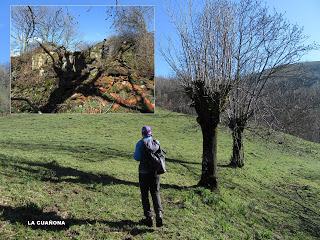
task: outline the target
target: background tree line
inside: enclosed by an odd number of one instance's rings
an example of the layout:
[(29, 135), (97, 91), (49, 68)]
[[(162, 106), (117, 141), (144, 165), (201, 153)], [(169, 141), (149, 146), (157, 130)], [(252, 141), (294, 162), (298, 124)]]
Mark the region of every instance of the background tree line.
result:
[[(297, 65), (289, 66), (297, 70), (293, 72), (288, 72), (283, 76), (279, 76), (268, 83), (263, 91), (256, 110), (253, 117), (250, 122), (251, 127), (259, 125), (275, 130), (280, 131), (315, 142), (320, 142), (320, 98), (318, 97), (320, 94), (320, 62), (308, 62)], [(183, 91), (177, 79), (173, 78), (158, 77), (156, 80), (156, 102), (157, 106), (165, 108), (172, 111), (190, 114), (196, 114), (189, 104), (189, 100)], [(221, 120), (223, 124), (227, 124), (226, 115), (223, 115)]]

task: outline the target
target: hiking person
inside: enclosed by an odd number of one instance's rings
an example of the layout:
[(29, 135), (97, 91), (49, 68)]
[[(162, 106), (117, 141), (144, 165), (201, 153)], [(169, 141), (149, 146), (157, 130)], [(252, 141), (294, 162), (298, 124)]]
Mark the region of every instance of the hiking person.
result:
[[(147, 161), (148, 160), (146, 150), (148, 146), (149, 150), (156, 147), (159, 149), (160, 145), (158, 141), (154, 140), (152, 136), (152, 131), (150, 126), (143, 126), (142, 129), (142, 138), (137, 143), (135, 148), (134, 157), (135, 160), (140, 161), (139, 166), (139, 182), (141, 194), (141, 200), (145, 218), (141, 222), (147, 226), (152, 227), (153, 223), (153, 215), (150, 207), (149, 196), (149, 191), (152, 198), (153, 203), (154, 211), (156, 215), (156, 226), (160, 228), (163, 224), (163, 211), (161, 203), (160, 192), (160, 177), (157, 172), (153, 169)], [(153, 149), (154, 152), (158, 149)]]

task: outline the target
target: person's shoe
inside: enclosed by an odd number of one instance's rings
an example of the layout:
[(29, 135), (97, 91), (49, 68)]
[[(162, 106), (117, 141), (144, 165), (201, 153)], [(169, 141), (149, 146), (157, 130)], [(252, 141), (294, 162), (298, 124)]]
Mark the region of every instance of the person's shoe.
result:
[(143, 225), (149, 226), (147, 227), (152, 227), (153, 225), (153, 221), (152, 217), (148, 217), (143, 219), (140, 221)]
[(156, 227), (162, 227), (163, 225), (163, 221), (162, 217), (157, 217), (156, 220)]

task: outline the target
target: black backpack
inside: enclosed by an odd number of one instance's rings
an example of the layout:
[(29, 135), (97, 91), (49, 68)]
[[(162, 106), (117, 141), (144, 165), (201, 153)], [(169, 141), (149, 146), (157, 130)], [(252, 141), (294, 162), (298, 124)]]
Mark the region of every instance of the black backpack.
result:
[(161, 148), (159, 142), (153, 139), (152, 141), (144, 141), (144, 148), (143, 152), (144, 160), (151, 171), (153, 171), (157, 173), (158, 174), (162, 174), (166, 172), (165, 161), (165, 156), (166, 152), (162, 149)]

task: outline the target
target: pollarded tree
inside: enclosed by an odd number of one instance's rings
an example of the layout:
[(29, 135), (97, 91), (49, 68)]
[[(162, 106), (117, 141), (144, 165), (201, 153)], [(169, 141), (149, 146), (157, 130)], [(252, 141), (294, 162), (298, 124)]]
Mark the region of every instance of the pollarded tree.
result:
[(11, 34), (13, 46), (13, 49), (19, 49), (21, 54), (25, 53), (30, 47), (34, 47), (37, 42), (46, 43), (53, 43), (59, 46), (63, 46), (69, 50), (73, 48), (78, 44), (77, 37), (77, 26), (74, 17), (63, 8), (59, 7), (35, 6), (13, 6), (11, 9)]
[(236, 35), (234, 43), (234, 53), (233, 58), (234, 78), (236, 85), (231, 92), (229, 99), (229, 107), (227, 111), (228, 119), (228, 126), (232, 132), (233, 142), (233, 147), (230, 166), (235, 167), (242, 167), (244, 163), (243, 133), (250, 119), (254, 114), (257, 109), (259, 99), (267, 82), (278, 76), (288, 70), (287, 66), (298, 61), (303, 54), (312, 49), (315, 45), (304, 45), (306, 39), (301, 28), (286, 21), (283, 14), (275, 12), (270, 12), (267, 7), (262, 5), (259, 1), (253, 0), (242, 0), (238, 3), (235, 3)]
[(267, 8), (260, 5), (259, 1), (251, 0), (232, 1), (226, 0), (204, 0), (195, 4), (191, 0), (179, 8), (179, 4), (176, 0), (174, 9), (178, 9), (171, 16), (177, 30), (179, 45), (169, 44), (173, 48), (162, 52), (165, 58), (175, 72), (186, 93), (190, 98), (198, 116), (197, 120), (202, 130), (203, 140), (202, 173), (199, 185), (213, 188), (217, 187), (216, 148), (217, 141), (216, 131), (221, 115), (228, 102), (230, 106), (228, 110), (229, 126), (232, 130), (234, 139), (232, 164), (242, 166), (243, 155), (242, 134), (248, 120), (254, 112), (255, 103), (260, 95), (267, 80), (275, 76), (275, 73), (281, 71), (287, 64), (297, 61), (301, 55), (313, 47), (303, 45), (304, 36), (301, 29), (286, 22), (281, 14), (269, 14)]
[(233, 44), (236, 40), (235, 23), (236, 16), (234, 6), (231, 2), (225, 1), (206, 0), (201, 2), (196, 2), (188, 1), (188, 4), (183, 3), (179, 8), (179, 2), (175, 2), (175, 11), (171, 16), (177, 32), (179, 42), (177, 47), (170, 44), (171, 48), (165, 50), (163, 54), (168, 63), (175, 72), (188, 97), (190, 98), (197, 114), (197, 121), (201, 128), (203, 139), (202, 174), (198, 185), (213, 189), (218, 187), (217, 176), (217, 129), (220, 119), (220, 115), (225, 108), (229, 93), (234, 83), (233, 73), (234, 59), (233, 60), (234, 53)]

